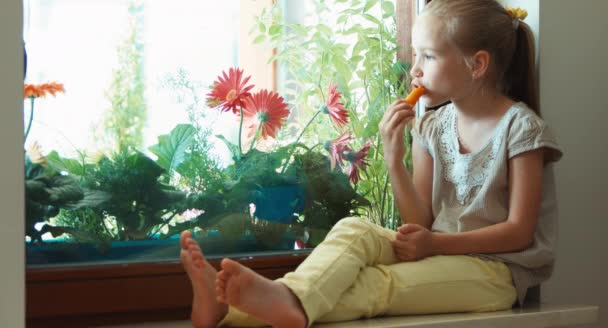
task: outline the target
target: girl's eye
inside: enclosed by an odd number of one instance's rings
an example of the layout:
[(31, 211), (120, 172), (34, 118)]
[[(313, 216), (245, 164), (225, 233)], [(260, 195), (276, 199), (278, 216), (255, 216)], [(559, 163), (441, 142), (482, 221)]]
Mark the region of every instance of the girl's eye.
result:
[(424, 55), (424, 58), (428, 60), (431, 60), (435, 58), (434, 56), (430, 55)]

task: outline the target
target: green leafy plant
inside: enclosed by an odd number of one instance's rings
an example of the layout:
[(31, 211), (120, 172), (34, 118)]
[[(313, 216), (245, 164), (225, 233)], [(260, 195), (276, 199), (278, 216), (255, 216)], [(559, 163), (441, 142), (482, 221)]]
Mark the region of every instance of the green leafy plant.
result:
[(112, 195), (111, 201), (107, 202), (103, 208), (103, 216), (110, 218), (114, 221), (115, 229), (115, 240), (137, 240), (154, 238), (160, 231), (162, 227), (168, 225), (173, 217), (187, 209), (186, 201), (187, 195), (171, 186), (161, 183), (158, 179), (165, 170), (151, 159), (142, 153), (123, 150), (111, 157), (103, 157), (87, 175), (83, 177), (84, 185), (104, 191)]
[[(378, 125), (384, 111), (391, 102), (407, 93), (409, 64), (400, 62), (397, 57), (398, 46), (396, 37), (395, 8), (394, 1), (382, 0), (337, 0), (335, 1), (314, 1), (314, 16), (309, 23), (294, 23), (287, 21), (284, 14), (284, 2), (278, 2), (271, 8), (262, 12), (256, 19), (256, 24), (251, 31), (255, 43), (267, 43), (277, 50), (269, 61), (276, 61), (285, 81), (278, 91), (290, 96), (289, 101), (294, 104), (298, 117), (311, 117), (318, 109), (319, 104), (323, 102), (324, 92), (322, 86), (334, 81), (343, 95), (344, 103), (351, 119), (349, 126), (353, 134), (355, 143), (361, 145), (371, 138), (372, 144), (368, 161), (369, 165), (357, 187), (357, 192), (367, 198), (371, 203), (366, 216), (381, 225), (394, 228), (399, 223), (389, 183), (387, 172), (382, 157), (382, 145), (378, 131)], [(302, 139), (312, 143), (328, 139), (328, 131), (332, 131), (327, 121), (316, 121)], [(409, 135), (406, 135), (407, 151), (406, 164), (410, 166), (411, 160)]]
[[(367, 200), (356, 193), (350, 184), (348, 176), (342, 172), (331, 168), (328, 156), (319, 149), (311, 149), (301, 144), (292, 144), (285, 146), (278, 146), (270, 151), (251, 150), (245, 154), (233, 155), (234, 162), (222, 170), (223, 180), (216, 182), (213, 188), (208, 188), (192, 196), (191, 206), (202, 211), (197, 217), (187, 223), (191, 226), (195, 225), (204, 229), (216, 228), (216, 224), (228, 231), (223, 220), (230, 220), (237, 214), (290, 224), (300, 224), (321, 229), (328, 229), (340, 219), (351, 214), (359, 208), (368, 205)], [(170, 163), (163, 158), (182, 158), (185, 164), (189, 157), (195, 155), (185, 144), (192, 145), (191, 140), (182, 137), (185, 130), (193, 131), (190, 125), (179, 125), (168, 135), (159, 137), (159, 144), (152, 147), (153, 152), (159, 156), (159, 162)], [(282, 203), (276, 199), (286, 195), (294, 196), (285, 198), (292, 203)], [(174, 149), (170, 156), (162, 155), (161, 149)], [(174, 165), (169, 172), (178, 173), (181, 165)], [(238, 147), (223, 139), (233, 151), (238, 151)], [(188, 226), (184, 224), (176, 226), (174, 230), (180, 231)], [(258, 205), (257, 211), (250, 212), (252, 204)], [(181, 140), (184, 145), (180, 146), (170, 140)], [(284, 165), (293, 154), (293, 159), (288, 166)], [(256, 227), (248, 226), (243, 231)], [(300, 151), (294, 151), (297, 147)]]
[[(80, 232), (68, 227), (53, 225), (49, 221), (53, 218), (63, 209), (68, 210), (77, 210), (96, 207), (109, 199), (109, 194), (81, 187), (77, 179), (64, 174), (54, 166), (48, 164), (52, 160), (43, 155), (37, 142), (33, 142), (25, 153), (25, 224), (26, 236), (30, 237), (32, 242), (43, 242), (42, 235), (49, 232), (55, 237), (68, 233), (79, 234)], [(47, 96), (65, 92), (64, 85), (54, 82), (37, 85), (31, 84), (24, 84), (24, 97), (30, 101), (29, 119), (26, 128), (24, 139), (26, 142), (31, 130), (36, 100)], [(86, 236), (86, 231), (81, 234)], [(87, 237), (94, 238), (88, 234)]]
[[(37, 144), (33, 144), (25, 155), (26, 227), (26, 235), (30, 237), (33, 242), (42, 242), (42, 235), (49, 232), (56, 237), (66, 233), (85, 235), (89, 238), (94, 239), (94, 237), (71, 227), (53, 225), (47, 221), (58, 215), (60, 210), (77, 210), (96, 207), (105, 202), (110, 198), (106, 193), (81, 187), (78, 180), (70, 176), (62, 174), (48, 165), (47, 159), (41, 154)], [(39, 223), (43, 223), (39, 229), (35, 226)]]
[(108, 148), (118, 152), (121, 148), (140, 149), (143, 144), (143, 128), (146, 122), (147, 114), (147, 106), (145, 98), (144, 53), (144, 43), (142, 38), (144, 3), (140, 0), (130, 0), (128, 9), (129, 25), (129, 34), (117, 50), (119, 67), (113, 72), (111, 84), (106, 94), (111, 106), (106, 112), (103, 122), (100, 126), (104, 128), (103, 134), (103, 140)]
[[(212, 122), (207, 118), (206, 104), (202, 96), (204, 88), (202, 83), (194, 82), (185, 70), (179, 69), (176, 74), (168, 75), (163, 82), (165, 88), (169, 90), (179, 104), (183, 105), (187, 113), (189, 124), (185, 125), (178, 125), (167, 137), (159, 136), (159, 143), (149, 150), (160, 159), (164, 156), (158, 148), (175, 150), (174, 155), (180, 165), (166, 165), (159, 161), (159, 165), (166, 169), (168, 174), (164, 175), (163, 179), (172, 177), (176, 180), (166, 181), (193, 192), (201, 192), (214, 187), (224, 179), (220, 163), (213, 153), (213, 143)], [(189, 137), (182, 136), (185, 132)]]

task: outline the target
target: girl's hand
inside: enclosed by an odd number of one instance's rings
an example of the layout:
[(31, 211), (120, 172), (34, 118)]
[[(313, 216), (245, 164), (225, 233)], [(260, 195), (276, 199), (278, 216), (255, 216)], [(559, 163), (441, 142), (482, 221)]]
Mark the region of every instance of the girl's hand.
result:
[(405, 127), (415, 116), (415, 112), (410, 104), (408, 104), (402, 99), (398, 99), (389, 106), (379, 124), (380, 133), (383, 141), (384, 157), (388, 164), (401, 163), (405, 155), (404, 135)]
[(416, 261), (434, 255), (432, 238), (433, 239), (432, 232), (425, 228), (417, 224), (404, 224), (398, 228), (396, 238), (393, 242), (393, 249), (396, 256), (400, 261)]

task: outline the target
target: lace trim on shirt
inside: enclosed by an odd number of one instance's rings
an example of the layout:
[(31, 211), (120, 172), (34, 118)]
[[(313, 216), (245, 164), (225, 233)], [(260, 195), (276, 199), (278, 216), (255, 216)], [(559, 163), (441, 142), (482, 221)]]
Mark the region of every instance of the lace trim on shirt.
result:
[(455, 109), (451, 107), (446, 118), (440, 121), (437, 135), (439, 136), (438, 149), (439, 157), (443, 167), (443, 178), (448, 182), (452, 183), (456, 192), (456, 198), (461, 205), (470, 203), (488, 176), (490, 167), (497, 155), (500, 143), (495, 141), (502, 139), (506, 131), (502, 125), (508, 121), (504, 116), (495, 128), (495, 131), (486, 145), (479, 151), (475, 153), (465, 154), (461, 154), (457, 147), (456, 120)]

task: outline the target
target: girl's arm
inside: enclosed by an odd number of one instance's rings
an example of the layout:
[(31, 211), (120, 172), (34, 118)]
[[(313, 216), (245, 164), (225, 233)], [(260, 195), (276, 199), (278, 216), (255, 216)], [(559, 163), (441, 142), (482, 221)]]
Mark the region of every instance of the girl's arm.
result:
[(499, 253), (519, 251), (528, 248), (532, 244), (538, 219), (542, 195), (543, 167), (543, 149), (538, 149), (520, 154), (509, 160), (509, 215), (505, 222), (472, 231), (459, 233), (433, 233), (431, 239), (432, 254), (455, 255), (475, 253)]
[(432, 206), (433, 159), (426, 150), (418, 143), (414, 141), (412, 146), (413, 168), (413, 179), (405, 167), (403, 161), (387, 162), (388, 170), (393, 192), (401, 218), (404, 223), (413, 223), (424, 227), (430, 230), (433, 221)]

